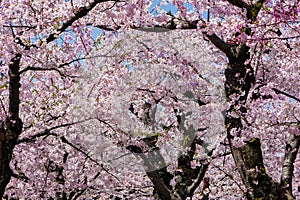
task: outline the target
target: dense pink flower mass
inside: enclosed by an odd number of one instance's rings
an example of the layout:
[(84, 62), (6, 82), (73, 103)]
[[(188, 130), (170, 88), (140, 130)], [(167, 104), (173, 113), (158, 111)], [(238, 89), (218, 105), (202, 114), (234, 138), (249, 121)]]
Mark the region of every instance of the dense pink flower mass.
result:
[(300, 199), (300, 158), (298, 152), (300, 144), (300, 15), (300, 2), (296, 0), (283, 1), (259, 0), (175, 0), (148, 1), (144, 0), (121, 1), (117, 0), (7, 0), (0, 3), (0, 197), (6, 199), (231, 199), (248, 199), (285, 200)]

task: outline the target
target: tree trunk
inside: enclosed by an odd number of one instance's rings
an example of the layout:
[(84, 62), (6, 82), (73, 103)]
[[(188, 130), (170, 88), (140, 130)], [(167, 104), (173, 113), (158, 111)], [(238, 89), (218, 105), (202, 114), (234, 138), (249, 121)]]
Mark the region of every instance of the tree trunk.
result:
[(19, 120), (15, 120), (8, 118), (5, 122), (1, 121), (0, 124), (0, 177), (0, 197), (4, 196), (5, 189), (10, 180), (12, 173), (9, 164), (11, 160), (14, 147), (16, 143), (18, 136), (21, 132), (22, 128), (22, 122), (19, 118)]
[(242, 147), (237, 148), (232, 144), (232, 140), (236, 137), (241, 137), (241, 132), (243, 129), (242, 119), (247, 112), (245, 106), (250, 89), (254, 83), (255, 79), (252, 67), (248, 64), (244, 64), (249, 57), (249, 48), (244, 44), (234, 46), (230, 47), (230, 52), (226, 53), (229, 59), (229, 64), (225, 71), (226, 80), (225, 83), (225, 87), (226, 97), (231, 106), (226, 112), (225, 123), (227, 130), (227, 136), (232, 154), (239, 173), (247, 189), (246, 196), (247, 200), (289, 200), (293, 198), (286, 194), (283, 188), (281, 188), (279, 183), (273, 181), (271, 177), (266, 173), (263, 161), (260, 142), (259, 138), (253, 138), (245, 143)]
[(19, 117), (19, 108), (20, 100), (19, 96), (20, 80), (19, 68), (21, 58), (21, 54), (17, 54), (11, 61), (9, 65), (9, 114), (8, 112), (5, 120), (0, 121), (0, 198), (1, 200), (5, 192), (5, 189), (10, 180), (12, 175), (12, 171), (9, 165), (11, 160), (14, 148), (18, 138), (22, 131), (23, 124), (21, 119)]

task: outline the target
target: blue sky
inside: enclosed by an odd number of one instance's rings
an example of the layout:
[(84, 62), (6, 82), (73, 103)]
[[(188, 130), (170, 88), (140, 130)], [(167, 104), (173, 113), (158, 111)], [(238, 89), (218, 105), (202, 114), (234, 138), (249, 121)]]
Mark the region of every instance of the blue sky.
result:
[[(172, 4), (168, 1), (166, 0), (167, 4), (168, 5), (160, 5), (160, 8), (166, 11), (167, 12), (171, 12), (172, 16), (173, 15), (178, 12), (178, 11), (177, 7)], [(163, 1), (161, 0), (153, 0), (151, 5), (148, 10), (149, 10), (150, 13), (156, 5), (157, 6)], [(188, 8), (189, 12), (191, 10), (193, 10), (193, 6), (191, 4), (185, 3), (183, 4)], [(153, 12), (152, 13), (152, 14), (156, 15), (155, 11)]]

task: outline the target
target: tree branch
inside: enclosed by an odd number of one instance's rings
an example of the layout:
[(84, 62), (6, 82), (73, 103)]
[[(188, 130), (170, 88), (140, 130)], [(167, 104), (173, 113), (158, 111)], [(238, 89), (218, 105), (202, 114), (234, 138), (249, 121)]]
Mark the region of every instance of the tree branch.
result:
[(202, 180), (203, 182), (204, 177), (210, 163), (208, 161), (207, 163), (203, 163), (201, 166), (196, 178), (190, 186), (188, 186), (187, 191), (187, 192), (190, 196), (191, 197), (194, 193), (194, 192), (198, 187), (200, 184)]
[(109, 53), (94, 56), (82, 57), (77, 58), (67, 62), (59, 64), (57, 67), (50, 67), (46, 68), (38, 67), (33, 67), (29, 66), (20, 71), (19, 74), (26, 73), (24, 72), (31, 71), (56, 71), (61, 75), (59, 76), (66, 77), (64, 76), (72, 77), (76, 77), (74, 76), (67, 75), (62, 72), (59, 70), (60, 68), (64, 69), (63, 67), (67, 66), (73, 63), (84, 60), (92, 59), (94, 58), (105, 57), (110, 58), (108, 57), (113, 57), (115, 56), (111, 56), (107, 55), (111, 52), (107, 52)]
[(64, 73), (59, 70), (59, 69), (54, 67), (50, 68), (34, 67), (29, 66), (19, 72), (19, 74), (21, 74), (28, 71), (55, 71), (59, 73), (60, 75), (60, 76), (64, 77), (65, 75)]
[(241, 0), (226, 0), (233, 5), (243, 9), (244, 8), (248, 10), (250, 6), (245, 2)]
[(97, 165), (101, 167), (101, 169), (102, 169), (107, 173), (115, 178), (119, 181), (120, 181), (118, 177), (117, 177), (113, 174), (111, 172), (110, 173), (108, 169), (104, 167), (102, 163), (100, 163), (89, 155), (89, 154), (84, 151), (78, 147), (77, 147), (70, 142), (63, 136), (59, 138), (61, 139), (61, 141), (66, 144), (67, 144), (73, 148), (77, 151), (83, 154), (88, 159)]
[(160, 198), (163, 199), (167, 200), (171, 200), (171, 196), (172, 196), (170, 191), (167, 187), (162, 180), (158, 170), (153, 171), (147, 172), (146, 173), (152, 182), (156, 191), (159, 195)]
[[(148, 156), (147, 156), (143, 153), (141, 147), (131, 145), (126, 147), (126, 149), (140, 157), (144, 162), (146, 167), (148, 167), (148, 172), (146, 169), (146, 173), (149, 178), (153, 184), (153, 186), (157, 195), (158, 195), (160, 199), (164, 199), (169, 200), (173, 199), (174, 194), (172, 194), (170, 182), (173, 176), (169, 173), (164, 165), (164, 159), (161, 155), (159, 151), (158, 147), (157, 147), (152, 150), (151, 149)], [(157, 165), (161, 165), (161, 162), (163, 162), (162, 168), (153, 170), (153, 168)], [(152, 144), (148, 144), (150, 143), (145, 142), (149, 148)]]
[(276, 94), (282, 94), (299, 102), (300, 102), (300, 99), (283, 91), (279, 90), (275, 88), (272, 88), (273, 92), (274, 90)]
[(36, 139), (40, 137), (52, 135), (57, 136), (59, 135), (50, 132), (52, 131), (60, 128), (67, 127), (81, 123), (85, 122), (92, 119), (86, 119), (84, 120), (77, 121), (75, 122), (67, 123), (59, 125), (46, 129), (45, 130), (35, 134), (29, 137), (23, 138), (17, 140), (16, 144), (32, 142), (36, 140)]
[(30, 179), (23, 173), (21, 173), (17, 174), (12, 172), (11, 176), (12, 174), (12, 178), (13, 177), (20, 180), (24, 181), (26, 184)]
[(260, 0), (254, 4), (252, 4), (250, 5), (245, 2), (241, 0), (226, 0), (233, 5), (238, 7), (242, 9), (246, 9), (247, 11), (247, 18), (253, 22), (255, 21), (260, 10), (262, 6), (262, 4), (266, 1), (264, 0)]
[[(75, 12), (74, 16), (70, 18), (70, 19), (63, 23), (61, 27), (57, 29), (57, 33), (54, 33), (50, 34), (46, 40), (47, 43), (49, 43), (56, 39), (57, 39), (58, 35), (63, 32), (69, 27), (76, 21), (81, 18), (87, 15), (97, 4), (105, 2), (113, 1), (114, 0), (96, 0), (95, 0), (87, 6), (81, 7)], [(119, 0), (115, 0), (114, 1), (115, 2), (119, 2)]]
[(204, 35), (218, 48), (224, 53), (228, 56), (226, 57), (232, 57), (232, 55), (230, 51), (230, 46), (214, 33), (211, 35), (210, 35), (205, 32), (204, 31)]
[[(120, 29), (122, 27), (118, 26), (115, 26), (115, 27), (107, 25), (93, 25), (93, 27), (99, 28), (99, 29), (107, 31), (116, 31)], [(92, 25), (91, 23), (90, 25)]]

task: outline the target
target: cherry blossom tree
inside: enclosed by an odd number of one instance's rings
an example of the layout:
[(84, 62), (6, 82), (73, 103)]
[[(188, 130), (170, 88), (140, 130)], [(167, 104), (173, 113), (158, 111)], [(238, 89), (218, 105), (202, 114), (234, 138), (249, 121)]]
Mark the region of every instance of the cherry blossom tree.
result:
[[(98, 72), (88, 70), (87, 80), (97, 80), (88, 87), (83, 80), (84, 89), (88, 94), (82, 96), (94, 96), (97, 101), (97, 106), (94, 112), (104, 126), (95, 130), (107, 130), (106, 136), (130, 151), (145, 164), (144, 169), (153, 183), (158, 196), (162, 198), (184, 198), (193, 196), (194, 191), (200, 184), (209, 162), (206, 156), (211, 153), (225, 137), (224, 124), (222, 113), (225, 109), (225, 100), (222, 88), (224, 81), (221, 74), (222, 65), (216, 64), (216, 60), (204, 55), (210, 51), (197, 44), (197, 38), (193, 39), (189, 38), (184, 39), (185, 32), (172, 32), (158, 35), (136, 31), (128, 31), (110, 40), (106, 43), (102, 42), (103, 46), (107, 47), (116, 45), (120, 47), (110, 51), (110, 57), (101, 58), (94, 64), (89, 64), (92, 66), (99, 62), (101, 66)], [(113, 62), (111, 58), (115, 58), (120, 57), (121, 61)], [(98, 149), (98, 143), (92, 142), (94, 148)], [(94, 106), (89, 106), (86, 110), (92, 111)], [(198, 52), (191, 57), (191, 51)], [(202, 66), (202, 69), (198, 69), (194, 66)], [(173, 187), (173, 192), (166, 192)], [(139, 49), (135, 56), (135, 48)], [(85, 89), (93, 87), (93, 91)], [(160, 181), (159, 174), (164, 178)], [(201, 157), (196, 155), (201, 151)], [(128, 164), (131, 160), (126, 157)], [(163, 180), (166, 185), (160, 184)], [(84, 116), (85, 111), (79, 115)], [(215, 70), (210, 69), (215, 65)], [(95, 128), (89, 128), (90, 132)], [(127, 62), (122, 63), (123, 59)], [(107, 158), (112, 159), (111, 155)], [(129, 47), (133, 45), (134, 49)]]
[(92, 0), (46, 1), (10, 0), (1, 2), (1, 33), (0, 122), (0, 196), (9, 199), (74, 199), (83, 198), (105, 199), (109, 198), (162, 199), (299, 199), (299, 181), (300, 169), (298, 151), (300, 143), (299, 89), (299, 1), (239, 0), (215, 1), (120, 1)]

